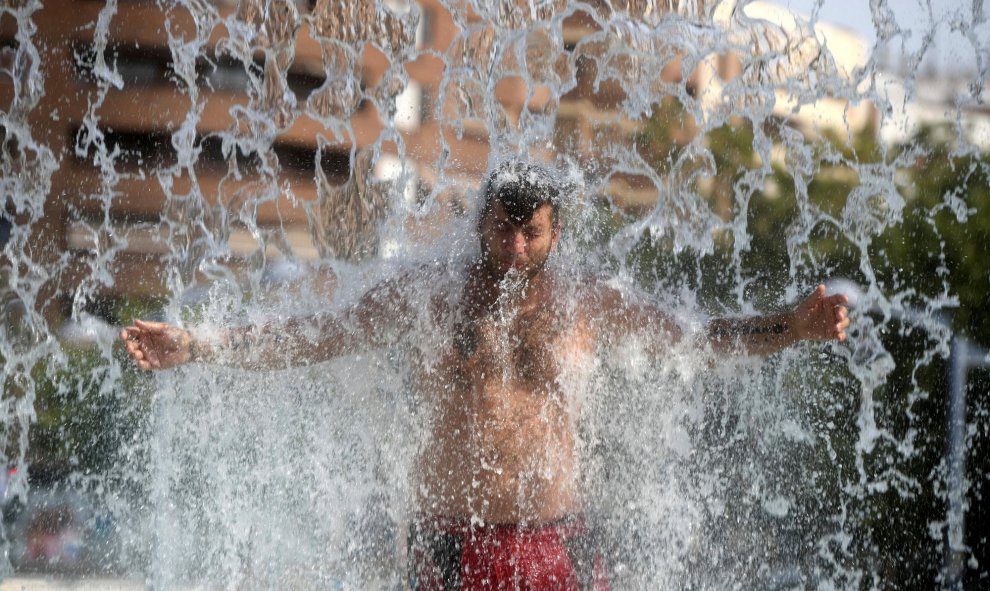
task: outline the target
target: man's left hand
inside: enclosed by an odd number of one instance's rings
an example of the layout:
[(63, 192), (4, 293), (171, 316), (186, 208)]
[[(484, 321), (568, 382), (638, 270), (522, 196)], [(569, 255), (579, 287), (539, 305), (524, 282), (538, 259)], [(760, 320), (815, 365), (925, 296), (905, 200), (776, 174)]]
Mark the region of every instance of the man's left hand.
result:
[(835, 340), (844, 341), (847, 335), (845, 330), (850, 324), (847, 307), (848, 297), (843, 294), (837, 294), (826, 297), (826, 285), (819, 285), (814, 292), (799, 305), (793, 313), (797, 338), (820, 341)]

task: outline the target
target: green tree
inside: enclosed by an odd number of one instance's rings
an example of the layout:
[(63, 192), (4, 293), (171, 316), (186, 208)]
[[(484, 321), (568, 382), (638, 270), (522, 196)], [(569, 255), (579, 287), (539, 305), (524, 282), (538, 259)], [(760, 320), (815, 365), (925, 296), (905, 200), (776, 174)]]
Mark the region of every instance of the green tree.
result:
[[(715, 314), (735, 308), (741, 284), (743, 299), (765, 308), (788, 304), (781, 299), (788, 284), (818, 281), (806, 274), (846, 277), (865, 284), (864, 266), (875, 274), (877, 287), (889, 298), (923, 310), (953, 297), (959, 299), (951, 318), (954, 329), (986, 347), (990, 342), (990, 316), (984, 313), (990, 300), (990, 278), (985, 261), (990, 260), (990, 162), (984, 155), (955, 151), (951, 130), (925, 127), (907, 144), (884, 148), (871, 127), (847, 137), (832, 133), (805, 141), (814, 148), (815, 172), (811, 179), (795, 179), (786, 162), (772, 162), (763, 187), (750, 193), (740, 182), (758, 165), (752, 121), (741, 119), (711, 130), (698, 130), (676, 101), (668, 99), (661, 103), (635, 140), (640, 153), (651, 159), (658, 174), (671, 174), (691, 141), (705, 145), (716, 167), (708, 187), (691, 187), (707, 199), (710, 209), (728, 223), (745, 215), (745, 224), (727, 224), (710, 253), (673, 250), (669, 237), (645, 235), (626, 261), (645, 284), (686, 284), (699, 292), (699, 301)], [(877, 421), (887, 434), (867, 453), (856, 448), (860, 439), (858, 382), (847, 372), (820, 368), (817, 401), (811, 402), (808, 418), (827, 442), (834, 474), (846, 490), (830, 489), (839, 496), (859, 491), (840, 508), (858, 525), (849, 560), (893, 587), (930, 586), (941, 570), (941, 545), (932, 536), (931, 523), (945, 514), (944, 469), (946, 359), (932, 353), (937, 345), (924, 330), (895, 320), (861, 318), (860, 323), (879, 323), (883, 345), (893, 361), (893, 370), (871, 394)], [(788, 251), (786, 234), (808, 206), (838, 220), (847, 208), (862, 207), (850, 197), (861, 183), (861, 173), (877, 166), (882, 173), (905, 161), (894, 179), (906, 201), (900, 220), (886, 225), (870, 242), (866, 257), (835, 224), (821, 223), (812, 228), (807, 241)], [(979, 564), (989, 563), (988, 545), (981, 532), (990, 531), (987, 514), (979, 502), (986, 484), (989, 412), (978, 390), (987, 380), (976, 375), (968, 416), (978, 419), (970, 441), (971, 508), (968, 541)], [(778, 144), (783, 123), (771, 120), (760, 131)], [(867, 205), (885, 215), (888, 195), (857, 196), (873, 200)], [(740, 249), (731, 228), (745, 228), (749, 244)]]

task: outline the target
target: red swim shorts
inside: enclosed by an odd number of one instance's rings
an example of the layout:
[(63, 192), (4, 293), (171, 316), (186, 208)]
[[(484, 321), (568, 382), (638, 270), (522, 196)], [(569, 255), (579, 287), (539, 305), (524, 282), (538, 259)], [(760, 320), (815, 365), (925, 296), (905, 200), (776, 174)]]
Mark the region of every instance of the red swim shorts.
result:
[(529, 526), (510, 524), (471, 525), (469, 520), (427, 516), (418, 518), (411, 526), (409, 534), (409, 587), (417, 591), (531, 590), (608, 591), (603, 558), (582, 516), (573, 516), (548, 524)]

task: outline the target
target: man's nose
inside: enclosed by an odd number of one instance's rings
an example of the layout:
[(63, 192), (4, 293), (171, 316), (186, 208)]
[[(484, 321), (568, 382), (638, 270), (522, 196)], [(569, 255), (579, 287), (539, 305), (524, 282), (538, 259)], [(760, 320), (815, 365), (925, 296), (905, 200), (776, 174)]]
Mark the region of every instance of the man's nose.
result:
[(526, 245), (526, 239), (524, 235), (521, 231), (516, 231), (510, 237), (508, 243), (510, 251), (515, 254), (521, 254), (525, 253)]

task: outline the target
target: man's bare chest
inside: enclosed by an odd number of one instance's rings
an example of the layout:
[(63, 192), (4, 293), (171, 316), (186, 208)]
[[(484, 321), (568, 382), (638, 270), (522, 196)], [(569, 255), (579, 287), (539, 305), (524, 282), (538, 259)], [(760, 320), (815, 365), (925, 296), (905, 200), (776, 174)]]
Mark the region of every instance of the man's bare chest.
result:
[(451, 326), (451, 336), (445, 358), (450, 369), (479, 384), (501, 381), (503, 387), (543, 390), (553, 384), (560, 369), (557, 359), (558, 350), (563, 346), (562, 320), (553, 310), (545, 308), (509, 314), (495, 313), (457, 319)]

